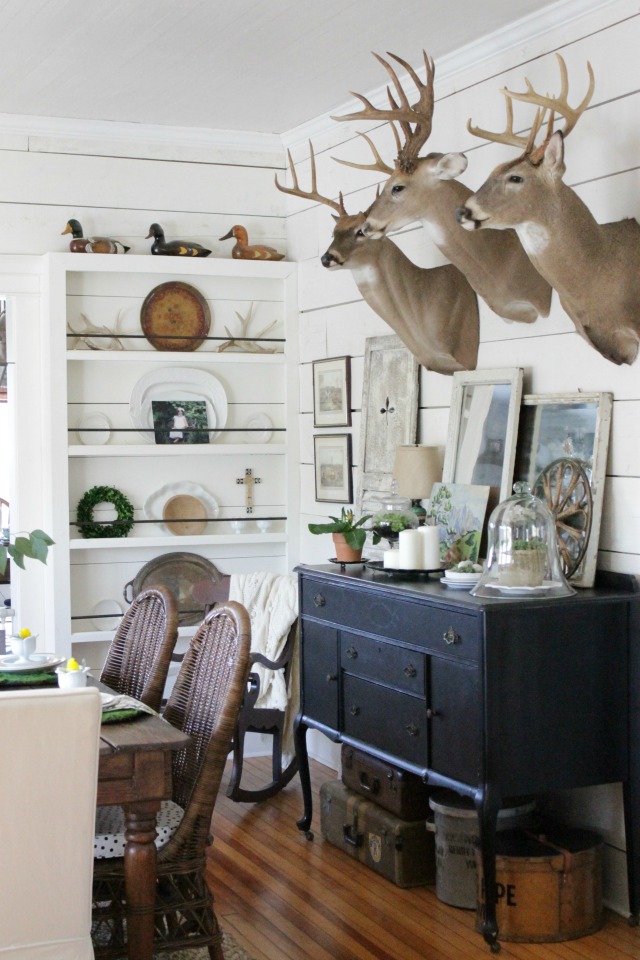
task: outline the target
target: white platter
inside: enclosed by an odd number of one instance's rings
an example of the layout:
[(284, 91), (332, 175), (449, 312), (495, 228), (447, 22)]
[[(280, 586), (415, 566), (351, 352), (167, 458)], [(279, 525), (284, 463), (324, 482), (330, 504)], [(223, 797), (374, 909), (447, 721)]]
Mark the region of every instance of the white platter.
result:
[(111, 434), (111, 424), (108, 417), (103, 413), (95, 412), (86, 415), (81, 419), (78, 429), (78, 436), (82, 444), (87, 445), (101, 445), (105, 444), (109, 441)]
[(66, 657), (61, 657), (51, 653), (35, 653), (30, 656), (28, 664), (20, 660), (16, 655), (12, 654), (0, 656), (0, 672), (21, 674), (46, 671), (50, 672), (57, 666), (65, 662)]
[(249, 443), (268, 443), (272, 436), (272, 430), (273, 424), (269, 416), (264, 413), (258, 412), (248, 416), (244, 422), (245, 429), (250, 428), (249, 432), (244, 434), (244, 442)]
[(122, 604), (114, 599), (103, 599), (93, 606), (92, 613), (95, 618), (93, 622), (96, 629), (102, 631), (109, 631), (117, 629), (121, 621), (124, 608)]
[(469, 591), (476, 585), (477, 581), (454, 581), (445, 577), (440, 578), (440, 582), (446, 586), (451, 589), (465, 590)]
[[(227, 397), (223, 386), (213, 375), (203, 370), (184, 367), (154, 369), (143, 376), (135, 385), (131, 395), (129, 407), (132, 422), (147, 443), (155, 443), (153, 425), (152, 400), (179, 401), (201, 400), (206, 403), (209, 430), (226, 426), (227, 412)], [(209, 432), (209, 440), (213, 441), (220, 433)]]
[(505, 596), (526, 596), (530, 595), (543, 594), (557, 585), (552, 581), (545, 581), (540, 585), (531, 587), (523, 586), (508, 586), (489, 582), (483, 585), (488, 589), (493, 590)]
[(163, 510), (166, 502), (174, 496), (183, 495), (189, 495), (195, 497), (203, 503), (206, 509), (206, 516), (211, 519), (218, 517), (219, 506), (215, 498), (205, 488), (198, 484), (186, 481), (180, 481), (167, 484), (150, 495), (144, 503), (143, 510), (146, 519), (158, 522), (166, 533), (174, 532), (163, 522)]

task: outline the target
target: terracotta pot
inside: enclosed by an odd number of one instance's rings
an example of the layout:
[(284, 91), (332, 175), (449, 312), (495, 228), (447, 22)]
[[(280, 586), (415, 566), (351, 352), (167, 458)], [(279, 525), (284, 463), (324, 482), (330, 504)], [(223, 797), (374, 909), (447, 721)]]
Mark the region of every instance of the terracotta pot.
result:
[(342, 562), (352, 562), (359, 561), (362, 556), (362, 548), (354, 549), (345, 542), (344, 534), (338, 533), (332, 534), (335, 550), (335, 558)]

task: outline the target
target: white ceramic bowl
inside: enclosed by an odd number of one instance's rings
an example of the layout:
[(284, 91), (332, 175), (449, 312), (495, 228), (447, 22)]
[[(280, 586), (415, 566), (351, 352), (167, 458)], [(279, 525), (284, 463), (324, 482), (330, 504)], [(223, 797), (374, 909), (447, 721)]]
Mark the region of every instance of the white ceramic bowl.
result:
[(11, 652), (21, 660), (19, 661), (28, 662), (30, 657), (35, 651), (36, 647), (37, 635), (32, 634), (27, 637), (23, 638), (17, 635), (10, 635), (10, 642)]
[(468, 583), (477, 583), (482, 575), (478, 572), (474, 573), (456, 572), (448, 569), (444, 571), (445, 578), (453, 582)]

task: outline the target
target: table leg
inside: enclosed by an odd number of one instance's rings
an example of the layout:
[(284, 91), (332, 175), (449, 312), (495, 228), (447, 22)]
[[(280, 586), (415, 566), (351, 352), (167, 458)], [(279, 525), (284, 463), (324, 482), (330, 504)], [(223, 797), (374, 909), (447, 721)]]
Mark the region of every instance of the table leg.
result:
[(498, 931), (496, 916), (496, 840), (497, 820), (501, 803), (501, 799), (496, 792), (488, 787), (476, 795), (475, 804), (478, 816), (480, 846), (482, 862), (484, 891), (484, 905), (482, 931), (485, 940), (491, 948), (491, 952), (500, 952), (500, 945), (497, 939)]
[(153, 960), (154, 918), (157, 852), (154, 841), (156, 837), (156, 817), (161, 805), (158, 800), (130, 804), (124, 807), (126, 845), (124, 855), (124, 872), (127, 909), (128, 960)]
[(313, 834), (310, 829), (312, 818), (312, 795), (308, 756), (306, 741), (307, 727), (298, 715), (294, 723), (294, 738), (295, 750), (302, 791), (304, 807), (304, 814), (297, 822), (297, 827), (304, 832), (307, 839), (313, 839)]

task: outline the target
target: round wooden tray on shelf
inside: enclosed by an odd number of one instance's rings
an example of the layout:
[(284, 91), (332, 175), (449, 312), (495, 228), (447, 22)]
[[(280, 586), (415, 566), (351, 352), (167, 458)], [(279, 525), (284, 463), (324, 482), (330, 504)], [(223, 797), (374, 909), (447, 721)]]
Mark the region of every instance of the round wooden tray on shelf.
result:
[(189, 284), (179, 281), (170, 281), (159, 285), (149, 292), (143, 303), (140, 316), (142, 330), (149, 341), (156, 349), (164, 351), (192, 351), (197, 349), (205, 340), (209, 332), (211, 319), (208, 303), (198, 290)]
[(162, 514), (165, 525), (173, 533), (177, 535), (199, 535), (206, 529), (207, 524), (206, 507), (199, 498), (186, 494), (170, 497), (164, 505)]

